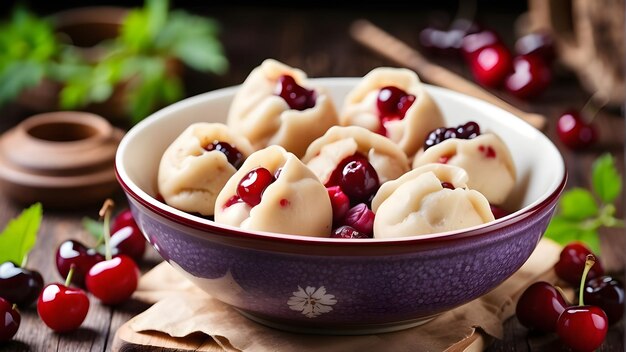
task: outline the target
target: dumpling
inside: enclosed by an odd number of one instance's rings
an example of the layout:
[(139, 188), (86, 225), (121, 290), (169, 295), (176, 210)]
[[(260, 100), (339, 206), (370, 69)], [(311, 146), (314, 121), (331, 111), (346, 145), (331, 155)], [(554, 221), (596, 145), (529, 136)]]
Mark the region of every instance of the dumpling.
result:
[(488, 200), (478, 191), (469, 189), (467, 184), (468, 176), (464, 170), (455, 166), (440, 164), (428, 164), (415, 169), (397, 179), (383, 184), (372, 202), (372, 209), (375, 213), (374, 226), (374, 238), (404, 237), (418, 235), (437, 233), (462, 229), (487, 223), (494, 220)]
[(322, 87), (314, 87), (307, 79), (306, 75), (303, 71), (290, 67), (272, 59), (266, 59), (260, 66), (252, 70), (235, 95), (230, 108), (227, 123), (231, 127), (241, 133), (249, 139), (255, 149), (260, 149), (270, 145), (280, 145), (300, 158), (305, 153), (306, 149), (311, 142), (325, 133), (328, 128), (338, 124), (338, 116), (334, 103)]
[(257, 230), (278, 233), (320, 237), (329, 237), (332, 225), (332, 209), (327, 190), (312, 172), (293, 154), (278, 146), (269, 146), (250, 155), (239, 170), (230, 178), (218, 196), (216, 202), (215, 221), (249, 230)]
[(183, 211), (209, 216), (213, 215), (216, 197), (228, 180), (237, 170), (245, 158), (254, 151), (247, 139), (235, 133), (224, 124), (200, 122), (189, 126), (171, 143), (162, 156), (159, 167), (158, 176), (158, 190), (167, 204)]
[(327, 186), (341, 186), (342, 190), (355, 202), (369, 202), (369, 198), (375, 193), (380, 184), (395, 179), (410, 170), (409, 162), (406, 156), (398, 146), (390, 140), (384, 137), (359, 126), (333, 126), (326, 133), (311, 144), (302, 160), (317, 176), (322, 183)]
[(413, 169), (431, 163), (445, 163), (463, 168), (469, 175), (468, 186), (480, 192), (494, 205), (502, 205), (510, 194), (516, 184), (516, 171), (510, 151), (503, 141), (495, 133), (483, 133), (472, 139), (463, 139), (455, 138), (447, 139), (419, 153), (413, 161)]
[(349, 92), (344, 101), (344, 105), (340, 114), (340, 124), (344, 126), (355, 125), (363, 127), (387, 137), (399, 145), (410, 159), (419, 149), (430, 131), (444, 124), (444, 120), (438, 106), (423, 86), (415, 72), (402, 68), (379, 67), (374, 69), (364, 76), (358, 85)]

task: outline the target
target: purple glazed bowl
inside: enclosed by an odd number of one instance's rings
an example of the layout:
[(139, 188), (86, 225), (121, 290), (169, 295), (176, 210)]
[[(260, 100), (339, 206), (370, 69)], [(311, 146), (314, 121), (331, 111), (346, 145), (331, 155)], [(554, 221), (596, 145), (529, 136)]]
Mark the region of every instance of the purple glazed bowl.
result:
[[(157, 200), (157, 169), (162, 154), (167, 147), (189, 124), (201, 121), (224, 122), (232, 98), (238, 87), (226, 88), (186, 99), (161, 110), (139, 123), (128, 132), (120, 144), (116, 159), (117, 177), (127, 196), (134, 215), (149, 242), (163, 258), (200, 288), (255, 321), (281, 329), (300, 332), (332, 334), (366, 334), (399, 330), (424, 323), (439, 314), (482, 296), (511, 276), (529, 257), (544, 233), (566, 181), (567, 175), (563, 159), (554, 145), (539, 131), (507, 112), (479, 100), (444, 89), (426, 85), (427, 90), (439, 105), (448, 123), (454, 126), (474, 119), (483, 129), (497, 132), (511, 150), (517, 170), (517, 184), (506, 206), (517, 211), (495, 222), (459, 231), (394, 239), (348, 240), (245, 231), (182, 212)], [(358, 78), (318, 78), (311, 81), (326, 87), (339, 109), (346, 93), (358, 82)]]

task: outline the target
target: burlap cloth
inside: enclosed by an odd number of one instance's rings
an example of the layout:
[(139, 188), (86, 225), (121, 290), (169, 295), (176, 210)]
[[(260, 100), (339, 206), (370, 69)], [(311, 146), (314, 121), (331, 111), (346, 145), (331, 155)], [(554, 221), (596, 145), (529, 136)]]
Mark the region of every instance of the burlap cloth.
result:
[(503, 323), (514, 314), (516, 301), (526, 287), (536, 281), (544, 280), (553, 283), (558, 281), (552, 267), (558, 260), (562, 246), (543, 238), (531, 256), (519, 271), (491, 292), (475, 300), (441, 315), (424, 325), (401, 331), (375, 335), (355, 336), (328, 336), (297, 334), (279, 331), (248, 320), (233, 309), (210, 296), (196, 287), (167, 263), (163, 262), (142, 276), (135, 298), (146, 302), (155, 303), (148, 309), (130, 320), (129, 325), (133, 331), (156, 331), (165, 333), (173, 337), (181, 337), (200, 332), (212, 337), (216, 343), (228, 351), (325, 351), (479, 351), (484, 349), (493, 338), (501, 338), (503, 334)]

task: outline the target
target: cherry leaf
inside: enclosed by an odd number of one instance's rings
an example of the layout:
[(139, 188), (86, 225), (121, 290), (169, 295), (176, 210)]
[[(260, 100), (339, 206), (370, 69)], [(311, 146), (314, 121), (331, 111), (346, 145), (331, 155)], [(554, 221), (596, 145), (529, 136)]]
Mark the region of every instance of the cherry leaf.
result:
[(580, 220), (595, 216), (598, 214), (598, 207), (592, 193), (585, 189), (581, 188), (575, 188), (568, 191), (563, 194), (559, 203), (561, 215), (569, 219), (576, 220)]
[(614, 160), (611, 154), (606, 153), (599, 157), (594, 163), (592, 169), (592, 183), (594, 192), (603, 202), (608, 203), (614, 202), (621, 192), (622, 186), (622, 180), (615, 166)]
[(82, 224), (85, 230), (89, 233), (99, 242), (102, 240), (104, 235), (103, 222), (99, 221), (86, 217), (85, 216), (82, 220)]
[(42, 207), (40, 203), (35, 203), (28, 208), (22, 211), (20, 215), (10, 221), (0, 235), (0, 262), (11, 261), (18, 265), (23, 265), (26, 257), (36, 242), (37, 233), (41, 224), (42, 216)]

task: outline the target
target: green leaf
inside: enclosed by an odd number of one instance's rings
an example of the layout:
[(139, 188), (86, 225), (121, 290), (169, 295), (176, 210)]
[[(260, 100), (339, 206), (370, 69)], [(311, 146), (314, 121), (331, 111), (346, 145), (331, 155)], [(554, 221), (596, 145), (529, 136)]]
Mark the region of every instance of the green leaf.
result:
[(604, 154), (595, 161), (592, 168), (592, 180), (593, 190), (598, 197), (605, 203), (613, 203), (620, 194), (622, 187), (622, 180), (615, 166), (614, 160), (611, 154), (608, 153)]
[(544, 236), (553, 240), (561, 245), (565, 245), (574, 240), (576, 240), (580, 231), (579, 223), (566, 218), (559, 215), (555, 215), (552, 219), (548, 226)]
[(581, 188), (574, 188), (564, 193), (561, 198), (559, 203), (560, 209), (560, 214), (567, 219), (576, 220), (581, 220), (598, 215), (598, 207), (592, 193), (585, 189)]
[(587, 230), (581, 231), (578, 235), (578, 239), (587, 245), (592, 252), (596, 255), (600, 256), (600, 242), (598, 233), (594, 230)]
[(87, 232), (94, 236), (95, 239), (99, 242), (100, 242), (104, 235), (104, 233), (103, 222), (99, 221), (87, 217), (83, 217), (82, 222), (83, 226)]
[(35, 203), (25, 210), (17, 217), (9, 221), (5, 228), (0, 235), (0, 262), (11, 261), (18, 265), (23, 265), (24, 261), (32, 247), (34, 246), (42, 218), (42, 207), (40, 203)]
[(8, 65), (5, 69), (0, 72), (0, 100), (0, 106), (16, 98), (24, 90), (36, 86), (43, 79), (45, 70), (42, 66), (30, 61), (25, 61), (23, 62), (14, 62)]

